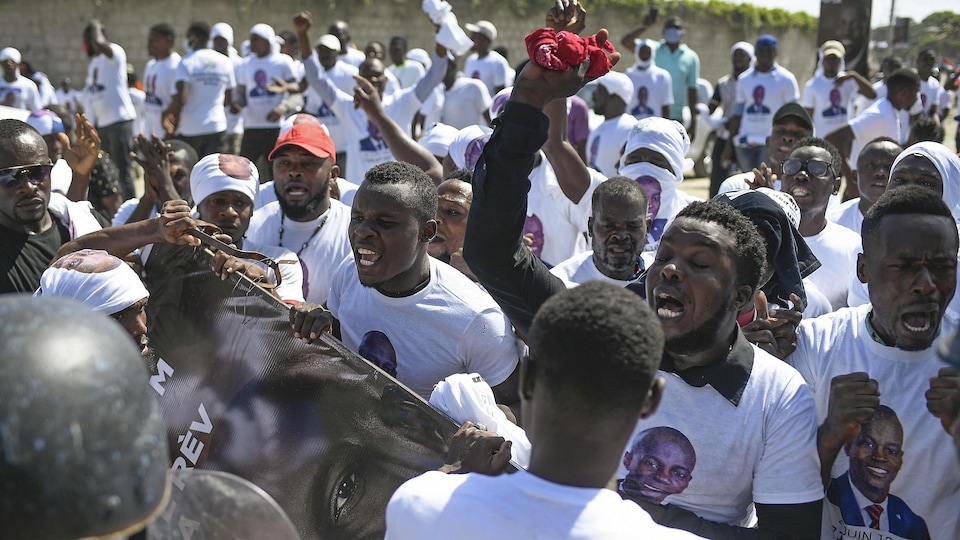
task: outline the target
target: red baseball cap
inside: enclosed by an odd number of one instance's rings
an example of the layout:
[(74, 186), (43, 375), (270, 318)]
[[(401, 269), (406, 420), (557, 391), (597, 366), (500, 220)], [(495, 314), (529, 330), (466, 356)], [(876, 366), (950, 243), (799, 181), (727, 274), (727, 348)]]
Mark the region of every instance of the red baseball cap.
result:
[(331, 158), (336, 162), (336, 149), (323, 124), (308, 122), (296, 123), (287, 131), (278, 137), (275, 147), (268, 156), (268, 160), (272, 160), (279, 149), (285, 146), (292, 145), (300, 147), (319, 158)]

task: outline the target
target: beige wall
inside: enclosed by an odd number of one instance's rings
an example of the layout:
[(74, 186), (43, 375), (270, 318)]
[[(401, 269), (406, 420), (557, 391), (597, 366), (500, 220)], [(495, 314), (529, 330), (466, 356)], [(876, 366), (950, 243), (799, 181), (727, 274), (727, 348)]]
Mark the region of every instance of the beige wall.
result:
[[(81, 31), (90, 17), (99, 17), (105, 24), (109, 38), (125, 47), (129, 60), (140, 73), (148, 59), (145, 45), (148, 28), (158, 22), (166, 21), (176, 27), (178, 50), (187, 27), (193, 20), (205, 20), (211, 24), (224, 20), (233, 26), (239, 43), (253, 24), (264, 21), (278, 30), (292, 28), (291, 18), (295, 12), (306, 7), (313, 12), (316, 27), (311, 36), (318, 37), (333, 20), (342, 18), (350, 23), (354, 39), (361, 47), (369, 40), (388, 41), (393, 34), (407, 36), (411, 47), (430, 48), (434, 29), (419, 7), (420, 1), (364, 0), (322, 1), (254, 0), (0, 0), (0, 47), (13, 46), (21, 50), (25, 59), (49, 75), (55, 84), (64, 76), (72, 77), (76, 86), (82, 84), (88, 60), (81, 48)], [(686, 42), (701, 56), (701, 76), (713, 82), (730, 69), (729, 52), (731, 45), (741, 39), (752, 41), (764, 31), (746, 31), (730, 28), (726, 23), (707, 15), (681, 13), (688, 22)], [(511, 63), (516, 64), (524, 57), (523, 37), (532, 29), (542, 24), (543, 16), (520, 18), (499, 4), (495, 10), (474, 8), (471, 0), (450, 0), (462, 24), (482, 18), (492, 20), (501, 34), (495, 44), (509, 47)], [(773, 31), (780, 39), (781, 63), (795, 74), (801, 86), (811, 76), (815, 61), (815, 32)], [(621, 9), (607, 9), (589, 13), (588, 32), (603, 26), (608, 28), (615, 40), (641, 21), (644, 13)], [(617, 69), (624, 70), (633, 62), (631, 51), (625, 51), (626, 57)], [(651, 30), (649, 37), (660, 38), (660, 27)]]

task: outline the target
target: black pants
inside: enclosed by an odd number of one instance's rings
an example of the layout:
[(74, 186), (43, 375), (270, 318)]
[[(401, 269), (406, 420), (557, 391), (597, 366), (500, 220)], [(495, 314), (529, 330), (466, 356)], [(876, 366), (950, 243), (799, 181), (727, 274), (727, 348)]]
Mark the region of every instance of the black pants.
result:
[(267, 160), (267, 157), (274, 147), (279, 135), (279, 128), (259, 128), (255, 129), (245, 129), (241, 144), (240, 155), (247, 158), (257, 166), (260, 174), (261, 182), (266, 182), (272, 180), (272, 168)]
[(199, 158), (202, 158), (210, 154), (217, 153), (225, 153), (227, 150), (225, 132), (192, 136), (176, 135), (175, 138), (189, 144), (196, 151)]

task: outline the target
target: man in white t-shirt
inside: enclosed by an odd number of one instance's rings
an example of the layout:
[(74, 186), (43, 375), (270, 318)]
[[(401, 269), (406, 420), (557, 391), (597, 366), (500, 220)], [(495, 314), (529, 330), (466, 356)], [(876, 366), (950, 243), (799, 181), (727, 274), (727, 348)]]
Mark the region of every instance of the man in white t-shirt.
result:
[(814, 121), (814, 136), (822, 137), (844, 124), (851, 115), (847, 109), (855, 92), (871, 100), (876, 99), (876, 93), (869, 81), (855, 71), (843, 71), (843, 61), (845, 50), (841, 42), (834, 40), (827, 40), (819, 48), (820, 59), (818, 73), (804, 85), (802, 103)]
[[(238, 70), (236, 99), (232, 103), (231, 111), (235, 113), (243, 111), (244, 134), (242, 138), (240, 154), (256, 163), (263, 161), (274, 146), (279, 135), (280, 125), (285, 109), (283, 102), (288, 92), (284, 90), (299, 90), (299, 80), (295, 73), (296, 67), (291, 57), (274, 50), (277, 38), (272, 27), (261, 23), (253, 26), (249, 34), (251, 54), (244, 59)], [(264, 181), (272, 180), (272, 174), (264, 174)], [(285, 86), (282, 91), (278, 86)]]
[(488, 111), (492, 103), (492, 99), (485, 85), (479, 80), (462, 76), (459, 72), (456, 60), (451, 58), (446, 58), (447, 70), (443, 80), (443, 91), (444, 97), (439, 122), (460, 129), (473, 125), (484, 126), (489, 125), (490, 120)]
[(64, 107), (70, 115), (77, 113), (81, 107), (80, 105), (81, 93), (72, 87), (72, 81), (69, 77), (65, 77), (60, 83), (60, 87), (56, 89), (55, 94), (58, 104)]
[(852, 175), (857, 169), (856, 159), (865, 144), (879, 137), (887, 136), (903, 144), (906, 140), (907, 132), (900, 115), (900, 111), (908, 111), (916, 102), (920, 86), (920, 80), (916, 73), (908, 69), (899, 69), (885, 78), (887, 93), (886, 97), (879, 99), (860, 114), (824, 137), (829, 142), (835, 145), (849, 165)]
[(636, 182), (623, 176), (610, 178), (597, 186), (592, 195), (592, 213), (586, 225), (593, 249), (559, 263), (551, 269), (551, 273), (561, 278), (570, 288), (594, 280), (603, 281), (624, 287), (635, 281), (653, 260), (653, 252), (643, 252), (651, 220), (647, 215), (648, 198), (645, 190)]
[(408, 88), (416, 84), (425, 73), (426, 69), (423, 65), (415, 61), (408, 61), (407, 56), (408, 43), (406, 38), (401, 36), (395, 36), (390, 39), (388, 53), (393, 64), (387, 68), (397, 79), (401, 88)]
[(800, 96), (796, 79), (793, 74), (775, 62), (778, 51), (778, 40), (773, 36), (766, 33), (757, 39), (755, 47), (756, 60), (754, 66), (740, 75), (737, 84), (736, 111), (730, 123), (730, 131), (738, 165), (742, 171), (750, 171), (768, 160), (765, 142), (770, 133), (774, 113), (784, 104), (798, 101)]
[(133, 125), (136, 114), (127, 87), (127, 55), (120, 45), (110, 42), (104, 35), (102, 22), (94, 18), (85, 28), (83, 38), (87, 53), (90, 59), (86, 84), (85, 107), (92, 115), (101, 140), (101, 148), (111, 156), (118, 168), (120, 191), (124, 199), (135, 196), (133, 181), (132, 162), (130, 155), (133, 149)]
[(165, 137), (168, 133), (162, 123), (163, 112), (171, 105), (173, 96), (176, 92), (176, 75), (181, 56), (173, 50), (175, 39), (174, 29), (168, 23), (160, 23), (150, 28), (148, 36), (148, 52), (153, 58), (146, 64), (143, 79), (146, 96), (143, 134), (148, 137), (155, 135), (161, 138)]
[(310, 342), (334, 319), (339, 320), (340, 336), (346, 347), (358, 352), (422, 396), (428, 397), (435, 384), (453, 373), (479, 373), (491, 386), (498, 403), (510, 405), (517, 401), (517, 366), (520, 354), (519, 343), (506, 316), (487, 293), (457, 270), (428, 255), (427, 247), (436, 232), (437, 192), (432, 179), (418, 168), (402, 161), (378, 164), (368, 172), (353, 201), (349, 231), (353, 257), (343, 262), (335, 273), (326, 305), (330, 311), (314, 305), (299, 306), (295, 312), (294, 330), (296, 336)]
[(352, 41), (348, 23), (342, 20), (337, 20), (330, 24), (326, 33), (333, 35), (339, 40), (341, 47), (338, 53), (342, 61), (359, 68), (360, 64), (366, 59), (366, 55)]
[[(357, 67), (340, 59), (339, 53), (340, 47), (340, 40), (332, 34), (325, 34), (318, 39), (315, 46), (318, 60), (326, 75), (334, 84), (337, 88), (350, 95), (356, 85), (353, 77), (359, 73)], [(347, 156), (346, 152), (348, 132), (344, 124), (334, 113), (328, 105), (324, 103), (319, 93), (308, 83), (304, 92), (304, 111), (313, 114), (319, 118), (327, 128), (336, 148), (338, 149), (337, 160), (343, 170), (346, 170)]]
[(3, 71), (3, 76), (0, 80), (0, 105), (34, 111), (41, 109), (39, 90), (36, 83), (20, 74), (19, 67), (21, 60), (21, 54), (17, 49), (9, 47), (0, 50), (0, 65)]
[[(648, 417), (656, 407), (663, 381), (655, 372), (662, 346), (662, 333), (652, 313), (638, 298), (626, 297), (614, 286), (592, 282), (580, 288), (553, 296), (539, 311), (530, 335), (531, 355), (522, 363), (527, 383), (520, 397), (535, 448), (528, 469), (511, 474), (501, 474), (510, 459), (510, 442), (467, 423), (455, 437), (474, 442), (463, 455), (453, 455), (441, 471), (428, 472), (401, 485), (387, 506), (387, 540), (439, 538), (487, 539), (492, 536), (508, 538), (595, 539), (666, 539), (699, 538), (689, 533), (656, 525), (642, 509), (605, 488), (637, 417)], [(483, 526), (464, 526), (465, 515)]]
[[(344, 177), (351, 182), (360, 184), (366, 171), (374, 165), (392, 160), (393, 156), (379, 129), (362, 109), (355, 107), (353, 94), (349, 94), (337, 88), (321, 68), (316, 54), (310, 49), (308, 32), (312, 24), (310, 12), (300, 12), (293, 20), (300, 42), (306, 77), (313, 89), (317, 91), (323, 101), (338, 117), (348, 134), (346, 151), (348, 155), (347, 171)], [(366, 59), (360, 64), (359, 75), (373, 84), (381, 97), (381, 101), (388, 116), (400, 126), (410, 126), (422, 103), (441, 82), (446, 69), (445, 63), (441, 60), (446, 54), (446, 49), (439, 45), (431, 68), (415, 86), (385, 96), (384, 91), (386, 84), (383, 62), (375, 58)]]
[(259, 208), (251, 222), (248, 238), (262, 244), (282, 247), (295, 252), (300, 259), (303, 272), (303, 296), (309, 303), (322, 304), (327, 301), (334, 272), (351, 253), (347, 233), (350, 216), (349, 208), (330, 196), (330, 183), (339, 175), (334, 144), (321, 125), (304, 121), (295, 125), (278, 138), (276, 145), (268, 157), (272, 161), (277, 200)]
[(177, 136), (192, 146), (201, 157), (213, 153), (223, 153), (226, 145), (225, 137), (227, 122), (224, 106), (232, 103), (233, 90), (236, 86), (235, 69), (233, 63), (224, 55), (207, 47), (211, 31), (209, 25), (203, 22), (197, 22), (188, 27), (187, 36), (190, 52), (181, 61), (177, 69), (176, 84), (177, 92), (170, 107), (163, 114), (175, 127)]
[(857, 276), (868, 286), (871, 303), (800, 323), (796, 351), (786, 360), (801, 372), (814, 394), (820, 427), (818, 441), (824, 486), (829, 486), (824, 504), (823, 537), (831, 537), (840, 530), (850, 537), (871, 535), (871, 529), (889, 532), (889, 538), (960, 538), (960, 517), (955, 510), (960, 502), (960, 471), (948, 429), (957, 417), (960, 404), (960, 371), (947, 365), (937, 354), (937, 347), (957, 326), (945, 311), (956, 289), (958, 232), (950, 209), (935, 192), (916, 186), (906, 186), (886, 192), (868, 212), (863, 222), (863, 252), (858, 259)]
[(464, 25), (464, 29), (468, 32), (474, 44), (473, 48), (474, 52), (467, 57), (464, 68), (464, 72), (467, 77), (481, 80), (485, 84), (490, 95), (494, 96), (507, 85), (510, 68), (508, 61), (500, 54), (492, 49), (492, 43), (497, 37), (497, 28), (489, 21), (481, 20), (474, 24), (468, 23)]
[(897, 142), (888, 137), (881, 137), (869, 142), (863, 149), (857, 159), (858, 165), (856, 176), (859, 197), (846, 201), (827, 211), (827, 219), (851, 230), (859, 235), (864, 216), (869, 209), (886, 190), (890, 172), (895, 159), (903, 149)]
[[(644, 295), (661, 322), (667, 342), (660, 366), (669, 388), (658, 412), (637, 424), (636, 433), (663, 425), (683, 432), (696, 450), (696, 465), (690, 485), (680, 495), (666, 498), (667, 506), (644, 502), (645, 509), (662, 525), (696, 531), (709, 537), (757, 533), (738, 529), (756, 523), (765, 534), (810, 538), (816, 533), (822, 495), (816, 451), (816, 421), (813, 401), (800, 376), (781, 361), (750, 345), (738, 330), (736, 319), (738, 308), (752, 298), (764, 266), (765, 247), (754, 225), (733, 208), (718, 202), (690, 204), (664, 233), (656, 259), (649, 267)], [(522, 73), (477, 166), (473, 182), (474, 196), (465, 239), (465, 257), (480, 282), (498, 301), (521, 332), (529, 332), (532, 316), (550, 295), (566, 289), (564, 284), (520, 245), (523, 198), (529, 188), (521, 180), (528, 175), (532, 156), (547, 137), (548, 120), (540, 111), (547, 103), (576, 91), (583, 83), (574, 70), (559, 73), (530, 65)], [(625, 478), (626, 468), (620, 467), (617, 479)], [(635, 293), (639, 287), (631, 284), (626, 289)], [(753, 507), (759, 521), (751, 520)], [(711, 414), (694, 414), (690, 411), (707, 411)]]
[(634, 84), (627, 75), (615, 71), (611, 71), (597, 79), (597, 86), (593, 93), (594, 112), (604, 117), (604, 122), (591, 131), (587, 140), (588, 165), (608, 178), (616, 175), (621, 152), (630, 132), (637, 122), (636, 118), (626, 111), (634, 93)]
[(831, 195), (838, 193), (841, 177), (839, 172), (841, 160), (836, 148), (820, 138), (810, 137), (797, 142), (781, 165), (782, 174), (780, 191), (790, 194), (796, 201), (801, 213), (799, 232), (822, 265), (808, 277), (827, 298), (834, 310), (847, 306), (847, 293), (856, 271), (856, 258), (860, 248), (859, 234), (826, 219), (826, 211)]
[(937, 53), (932, 49), (925, 49), (919, 53), (916, 62), (916, 71), (921, 82), (920, 91), (920, 98), (923, 114), (933, 118), (939, 123), (939, 116), (938, 111), (940, 99), (940, 93), (943, 91), (939, 80), (933, 73), (933, 69), (937, 66)]
[(654, 116), (670, 117), (670, 106), (673, 102), (672, 80), (670, 73), (654, 64), (653, 52), (658, 45), (654, 40), (646, 39), (638, 42), (635, 49), (636, 63), (627, 70), (626, 74), (632, 82), (634, 91), (628, 104), (628, 112), (638, 119)]
[[(234, 64), (235, 77), (244, 59), (233, 46), (234, 35), (233, 29), (230, 25), (224, 22), (217, 22), (211, 29), (212, 49), (225, 56)], [(224, 106), (227, 122), (225, 146), (229, 154), (239, 155), (243, 132), (243, 114), (233, 114), (230, 106)]]

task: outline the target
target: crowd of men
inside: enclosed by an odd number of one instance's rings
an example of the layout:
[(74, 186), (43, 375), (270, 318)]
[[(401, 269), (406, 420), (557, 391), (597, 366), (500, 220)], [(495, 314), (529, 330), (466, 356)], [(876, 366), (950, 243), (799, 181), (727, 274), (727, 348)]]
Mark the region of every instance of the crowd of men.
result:
[[(69, 297), (113, 318), (146, 351), (151, 293), (142, 281), (179, 245), (199, 246), (192, 230), (211, 224), (227, 245), (295, 263), (272, 267), (217, 251), (210, 271), (225, 278), (237, 272), (259, 282), (282, 282), (272, 293), (290, 307), (291, 335), (310, 344), (326, 331), (425, 398), (449, 375), (477, 373), (526, 437), (501, 437), (466, 417), (450, 465), (401, 485), (386, 510), (387, 537), (714, 538), (960, 538), (960, 359), (948, 353), (960, 312), (955, 295), (960, 254), (960, 157), (942, 143), (957, 80), (936, 74), (937, 52), (925, 49), (910, 68), (897, 57), (884, 58), (876, 82), (844, 68), (845, 46), (832, 40), (819, 45), (817, 71), (800, 90), (797, 77), (776, 62), (779, 40), (769, 33), (731, 46), (731, 74), (720, 79), (709, 105), (698, 103), (699, 57), (684, 42), (684, 21), (667, 16), (657, 41), (655, 12), (616, 42), (602, 29), (585, 41), (590, 60), (564, 69), (544, 60), (559, 49), (530, 48), (531, 61), (512, 67), (496, 48), (497, 28), (489, 20), (464, 25), (472, 50), (441, 24), (433, 50), (408, 49), (404, 35), (356, 47), (346, 22), (334, 20), (318, 38), (313, 15), (300, 11), (287, 32), (256, 23), (236, 46), (233, 27), (196, 21), (185, 30), (185, 55), (176, 53), (177, 31), (165, 22), (151, 26), (141, 91), (123, 50), (100, 21), (92, 20), (82, 34), (91, 65), (82, 89), (64, 81), (56, 91), (40, 71), (27, 78), (18, 49), (1, 49), (0, 103), (30, 112), (26, 120), (0, 119), (0, 292)], [(712, 114), (717, 128), (709, 201), (680, 190), (699, 114)], [(560, 0), (546, 14), (546, 26), (569, 43), (587, 27), (587, 13), (576, 0)], [(579, 92), (589, 80), (587, 70), (601, 70), (592, 98), (595, 126)], [(512, 446), (527, 445), (520, 472), (506, 473)]]

